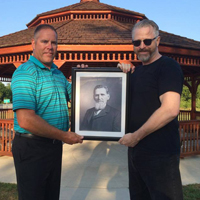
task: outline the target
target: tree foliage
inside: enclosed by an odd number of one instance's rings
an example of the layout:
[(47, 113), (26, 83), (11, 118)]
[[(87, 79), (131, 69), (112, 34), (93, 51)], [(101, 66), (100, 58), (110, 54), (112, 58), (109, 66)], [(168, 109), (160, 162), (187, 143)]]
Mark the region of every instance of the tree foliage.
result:
[(181, 109), (187, 110), (191, 110), (191, 94), (187, 86), (184, 85), (183, 88), (181, 98), (181, 103), (180, 105)]
[(198, 110), (199, 112), (200, 108), (200, 84), (197, 89), (196, 100), (196, 110)]
[[(180, 108), (186, 110), (191, 110), (191, 100), (192, 96), (190, 91), (187, 86), (186, 87), (184, 84), (183, 89), (181, 97), (181, 103)], [(198, 110), (199, 112), (200, 108), (200, 85), (199, 85), (197, 90), (196, 97), (196, 110)]]
[(0, 83), (0, 103), (3, 103), (4, 101), (4, 99), (10, 99), (10, 102), (12, 102), (12, 95), (11, 86), (9, 82), (7, 85), (4, 85), (1, 81)]

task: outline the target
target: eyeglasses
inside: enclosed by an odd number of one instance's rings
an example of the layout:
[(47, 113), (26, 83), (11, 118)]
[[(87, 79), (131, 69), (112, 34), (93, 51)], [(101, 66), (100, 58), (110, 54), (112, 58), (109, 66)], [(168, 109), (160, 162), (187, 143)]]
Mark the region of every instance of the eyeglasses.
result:
[(146, 46), (150, 46), (153, 40), (155, 40), (159, 35), (153, 38), (154, 39), (150, 39), (138, 40), (132, 41), (134, 46), (138, 47), (139, 45), (140, 47), (142, 40), (143, 42)]

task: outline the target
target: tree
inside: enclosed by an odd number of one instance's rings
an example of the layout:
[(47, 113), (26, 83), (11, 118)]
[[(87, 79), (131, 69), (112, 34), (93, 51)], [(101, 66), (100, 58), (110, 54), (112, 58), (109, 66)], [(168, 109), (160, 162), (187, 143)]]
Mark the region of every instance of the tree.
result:
[(199, 112), (200, 106), (200, 85), (198, 85), (196, 97), (196, 110), (198, 110)]
[(183, 88), (181, 98), (181, 106), (180, 104), (181, 109), (191, 110), (191, 95), (190, 91), (187, 86), (183, 85)]
[(0, 103), (2, 103), (4, 98), (5, 92), (6, 88), (5, 90), (5, 86), (1, 81), (0, 84)]
[(6, 99), (10, 99), (11, 103), (12, 101), (12, 94), (11, 85), (9, 82), (6, 87), (6, 92), (5, 97)]
[(0, 83), (0, 103), (3, 103), (4, 99), (10, 99), (11, 103), (12, 101), (12, 94), (11, 87), (10, 83), (5, 86), (1, 81)]

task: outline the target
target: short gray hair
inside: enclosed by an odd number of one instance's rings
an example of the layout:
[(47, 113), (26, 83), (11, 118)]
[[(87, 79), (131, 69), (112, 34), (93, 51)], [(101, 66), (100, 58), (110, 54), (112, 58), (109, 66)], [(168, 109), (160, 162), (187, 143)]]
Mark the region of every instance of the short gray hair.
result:
[(57, 37), (57, 33), (56, 29), (52, 26), (48, 24), (39, 24), (41, 25), (37, 26), (34, 32), (34, 37), (36, 40), (36, 36), (39, 31), (43, 29), (49, 29), (53, 30), (56, 34), (56, 38)]
[(153, 27), (155, 34), (156, 35), (158, 36), (159, 34), (159, 26), (153, 21), (148, 19), (144, 19), (140, 21), (135, 24), (132, 30), (132, 36), (134, 36), (134, 33), (135, 29), (145, 27), (151, 27), (149, 26)]

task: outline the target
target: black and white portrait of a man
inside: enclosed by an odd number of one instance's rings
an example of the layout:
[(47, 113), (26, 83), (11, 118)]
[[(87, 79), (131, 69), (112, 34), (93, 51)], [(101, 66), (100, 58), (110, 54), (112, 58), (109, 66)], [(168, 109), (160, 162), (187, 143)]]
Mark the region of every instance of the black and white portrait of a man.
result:
[(111, 97), (110, 94), (108, 87), (105, 85), (100, 84), (95, 86), (93, 91), (93, 95), (94, 105), (93, 107), (87, 110), (81, 123), (80, 130), (88, 130), (101, 131), (120, 132), (121, 130), (121, 114), (120, 110), (117, 109), (108, 104)]
[(72, 130), (79, 134), (84, 136), (85, 139), (117, 140), (122, 137), (125, 133), (127, 124), (126, 123), (126, 118), (127, 100), (126, 96), (127, 88), (127, 83), (128, 79), (126, 74), (117, 69), (90, 68), (86, 69), (78, 69), (74, 68), (72, 75), (73, 90), (72, 97)]

